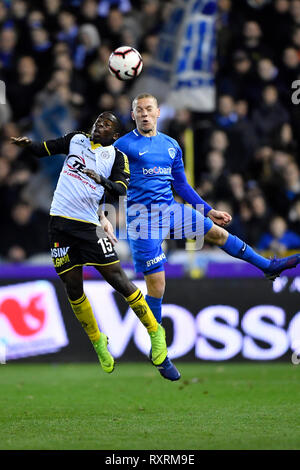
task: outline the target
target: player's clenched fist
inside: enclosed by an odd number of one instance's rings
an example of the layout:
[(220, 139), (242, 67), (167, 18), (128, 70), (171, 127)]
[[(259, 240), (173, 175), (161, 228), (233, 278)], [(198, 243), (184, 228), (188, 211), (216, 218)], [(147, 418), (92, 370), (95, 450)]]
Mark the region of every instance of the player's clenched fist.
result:
[(24, 147), (31, 144), (32, 140), (25, 136), (23, 137), (11, 137), (11, 143), (13, 143), (21, 147)]
[(210, 219), (215, 223), (221, 226), (224, 226), (231, 222), (232, 218), (231, 215), (226, 212), (222, 211), (219, 211), (212, 209), (207, 214)]

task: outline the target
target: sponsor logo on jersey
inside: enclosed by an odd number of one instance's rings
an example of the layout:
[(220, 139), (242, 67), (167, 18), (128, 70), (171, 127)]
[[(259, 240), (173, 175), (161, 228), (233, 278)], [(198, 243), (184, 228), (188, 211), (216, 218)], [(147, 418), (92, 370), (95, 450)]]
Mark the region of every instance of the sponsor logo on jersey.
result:
[[(84, 158), (78, 155), (70, 155), (67, 157), (67, 161), (66, 164), (70, 171), (77, 173), (82, 172), (82, 170), (86, 168), (86, 166)], [(82, 176), (83, 178), (85, 177), (83, 176)]]
[(169, 156), (170, 154), (171, 159), (174, 159), (176, 154), (176, 152), (175, 148), (168, 148)]
[(152, 168), (143, 168), (143, 175), (151, 176), (152, 175), (171, 175), (171, 167), (164, 167), (156, 166)]
[(66, 163), (67, 169), (63, 169), (63, 173), (79, 180), (83, 183), (89, 186), (91, 189), (96, 190), (96, 186), (90, 183), (89, 177), (87, 177), (83, 172), (82, 174), (82, 170), (86, 168), (85, 160), (82, 156), (72, 154), (67, 157)]

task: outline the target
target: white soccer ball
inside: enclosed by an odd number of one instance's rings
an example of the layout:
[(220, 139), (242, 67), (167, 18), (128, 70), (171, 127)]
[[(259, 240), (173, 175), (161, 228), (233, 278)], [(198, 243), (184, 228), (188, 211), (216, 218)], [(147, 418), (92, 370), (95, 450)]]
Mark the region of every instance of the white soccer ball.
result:
[(109, 59), (108, 66), (110, 73), (120, 80), (130, 80), (139, 76), (141, 72), (143, 67), (143, 63), (142, 58), (139, 52), (135, 49), (129, 46), (123, 46), (118, 48), (112, 52)]

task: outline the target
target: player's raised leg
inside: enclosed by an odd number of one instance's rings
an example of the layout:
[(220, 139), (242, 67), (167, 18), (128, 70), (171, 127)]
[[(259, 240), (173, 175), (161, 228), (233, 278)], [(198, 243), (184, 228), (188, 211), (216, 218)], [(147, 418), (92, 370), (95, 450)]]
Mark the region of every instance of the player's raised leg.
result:
[[(161, 323), (162, 317), (161, 311), (162, 309), (162, 301), (165, 289), (165, 278), (164, 265), (166, 259), (161, 246), (163, 239), (157, 238), (140, 239), (130, 238), (129, 240), (135, 268), (136, 272), (143, 272), (147, 287), (147, 294), (145, 298), (158, 323)], [(164, 362), (157, 367), (161, 375), (165, 378), (173, 381), (180, 379), (181, 376), (179, 372), (167, 356)], [(150, 350), (150, 358), (152, 353)]]
[(65, 286), (69, 301), (73, 311), (91, 341), (96, 352), (103, 370), (108, 373), (114, 372), (114, 360), (107, 348), (108, 340), (107, 336), (102, 331), (101, 333), (91, 307), (90, 303), (83, 290), (82, 266), (78, 266), (60, 275), (61, 278)]
[(257, 253), (253, 248), (237, 237), (230, 234), (223, 228), (213, 224), (212, 228), (205, 234), (205, 241), (212, 243), (218, 246), (227, 253), (232, 256), (243, 260), (255, 266), (263, 271), (267, 279), (273, 280), (280, 275), (282, 271), (296, 267), (300, 262), (300, 254), (294, 255), (280, 259), (273, 259), (271, 260), (264, 257)]
[(105, 266), (95, 266), (95, 267), (109, 284), (124, 297), (127, 302), (149, 333), (152, 347), (152, 362), (157, 366), (163, 362), (167, 356), (167, 349), (165, 337), (165, 332), (162, 326), (157, 322), (142, 293), (128, 278), (118, 262), (114, 264)]

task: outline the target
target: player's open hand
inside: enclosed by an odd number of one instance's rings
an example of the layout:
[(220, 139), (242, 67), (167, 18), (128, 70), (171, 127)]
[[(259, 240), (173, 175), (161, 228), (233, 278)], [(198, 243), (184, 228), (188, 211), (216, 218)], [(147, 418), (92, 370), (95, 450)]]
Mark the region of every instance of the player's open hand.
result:
[(87, 169), (83, 169), (82, 172), (92, 179), (98, 184), (101, 184), (101, 180), (100, 175), (97, 174), (94, 170), (86, 168)]
[(22, 137), (11, 137), (11, 143), (12, 143), (21, 147), (26, 147), (26, 146), (31, 144), (33, 142), (28, 137), (24, 136)]
[(231, 215), (224, 211), (219, 211), (212, 209), (207, 215), (213, 222), (220, 226), (224, 226), (231, 222), (232, 218)]

